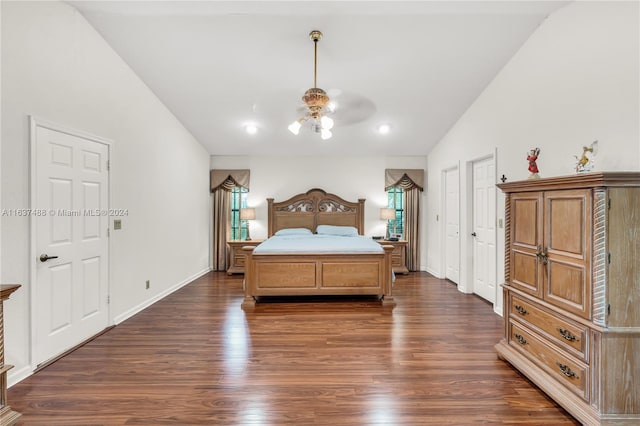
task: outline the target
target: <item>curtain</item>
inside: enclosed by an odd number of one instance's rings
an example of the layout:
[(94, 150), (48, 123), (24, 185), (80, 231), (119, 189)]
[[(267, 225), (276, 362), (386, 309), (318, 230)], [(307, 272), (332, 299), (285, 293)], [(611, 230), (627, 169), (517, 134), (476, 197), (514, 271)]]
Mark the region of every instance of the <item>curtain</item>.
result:
[(230, 234), (231, 228), (230, 207), (231, 209), (231, 192), (234, 187), (243, 187), (249, 190), (250, 170), (211, 170), (210, 176), (211, 190), (213, 197), (213, 263), (212, 267), (214, 271), (225, 271), (227, 268), (227, 260), (228, 256), (226, 243)]
[(414, 188), (405, 191), (405, 237), (408, 242), (406, 255), (407, 268), (411, 271), (420, 271), (420, 223), (419, 225), (421, 192), (418, 188)]
[(242, 187), (248, 190), (250, 189), (250, 170), (241, 169), (239, 170), (211, 170), (210, 180), (211, 186), (211, 192), (213, 192), (220, 188), (226, 189), (227, 191), (231, 191), (235, 187)]
[(409, 190), (417, 187), (419, 191), (423, 191), (424, 185), (424, 169), (385, 169), (385, 191), (388, 191), (392, 187), (397, 186), (402, 188), (405, 190)]
[(230, 233), (230, 214), (231, 192), (221, 188), (213, 192), (213, 271), (225, 271), (227, 268), (227, 246), (226, 242)]
[(405, 192), (405, 237), (408, 242), (406, 255), (407, 267), (410, 271), (418, 271), (420, 267), (420, 211), (421, 197), (424, 186), (424, 169), (385, 169), (385, 191), (387, 191), (392, 187), (401, 187)]

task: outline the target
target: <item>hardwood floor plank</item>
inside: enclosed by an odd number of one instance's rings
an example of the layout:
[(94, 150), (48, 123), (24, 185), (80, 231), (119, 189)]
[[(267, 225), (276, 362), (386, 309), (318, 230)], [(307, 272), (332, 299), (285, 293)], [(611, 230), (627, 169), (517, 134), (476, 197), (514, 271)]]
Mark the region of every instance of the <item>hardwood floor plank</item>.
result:
[(462, 294), (452, 284), (420, 272), (397, 278), (393, 292), (397, 303), (395, 310), (384, 309), (373, 299), (351, 297), (262, 300), (250, 314), (242, 311), (242, 277), (211, 272), (157, 303), (8, 390), (10, 406), (23, 414), (18, 425), (161, 425), (165, 424), (276, 425), (463, 425), (476, 424), (578, 425), (576, 421), (510, 366), (498, 359), (492, 346), (501, 338), (503, 322), (490, 305), (475, 296)]

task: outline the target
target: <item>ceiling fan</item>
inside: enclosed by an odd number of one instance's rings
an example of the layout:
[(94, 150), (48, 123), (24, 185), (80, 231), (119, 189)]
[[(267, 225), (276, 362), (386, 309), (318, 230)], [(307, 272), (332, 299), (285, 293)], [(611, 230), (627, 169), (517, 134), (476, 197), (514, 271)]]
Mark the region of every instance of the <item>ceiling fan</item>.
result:
[(327, 115), (333, 112), (333, 108), (329, 97), (325, 91), (317, 86), (317, 46), (323, 35), (319, 30), (312, 30), (309, 35), (310, 39), (314, 42), (314, 83), (313, 87), (307, 90), (302, 97), (304, 104), (304, 115), (296, 120), (287, 127), (293, 134), (298, 135), (303, 123), (310, 123), (311, 129), (315, 132), (320, 134), (323, 140), (331, 138), (332, 134), (331, 130), (334, 125), (334, 120)]

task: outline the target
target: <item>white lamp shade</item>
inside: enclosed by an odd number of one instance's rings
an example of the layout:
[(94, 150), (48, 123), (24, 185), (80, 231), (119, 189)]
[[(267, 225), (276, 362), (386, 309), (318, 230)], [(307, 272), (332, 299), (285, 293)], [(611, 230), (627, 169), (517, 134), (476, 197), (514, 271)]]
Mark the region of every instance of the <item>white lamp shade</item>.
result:
[(296, 120), (288, 126), (289, 131), (295, 135), (298, 135), (302, 125), (301, 125), (300, 121)]
[(381, 208), (380, 211), (380, 219), (383, 220), (393, 220), (396, 218), (396, 214), (395, 209), (391, 208)]
[(244, 208), (240, 210), (240, 219), (243, 220), (255, 220), (256, 216), (255, 209), (253, 208)]
[(332, 133), (330, 130), (326, 129), (323, 128), (321, 131), (321, 139), (324, 140), (330, 139), (332, 137)]
[(332, 129), (334, 125), (334, 122), (332, 118), (326, 116), (322, 116), (321, 121), (322, 128), (328, 130)]

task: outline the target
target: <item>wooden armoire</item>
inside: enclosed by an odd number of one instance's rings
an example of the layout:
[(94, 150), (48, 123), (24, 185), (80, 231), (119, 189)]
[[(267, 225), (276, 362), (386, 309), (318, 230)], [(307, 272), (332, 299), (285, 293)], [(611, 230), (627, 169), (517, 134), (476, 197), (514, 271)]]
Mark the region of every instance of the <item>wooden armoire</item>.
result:
[(588, 425), (640, 425), (640, 172), (605, 172), (504, 183), (497, 186), (505, 193), (505, 261), (504, 308), (505, 336), (496, 346), (499, 357), (510, 363), (582, 423)]

